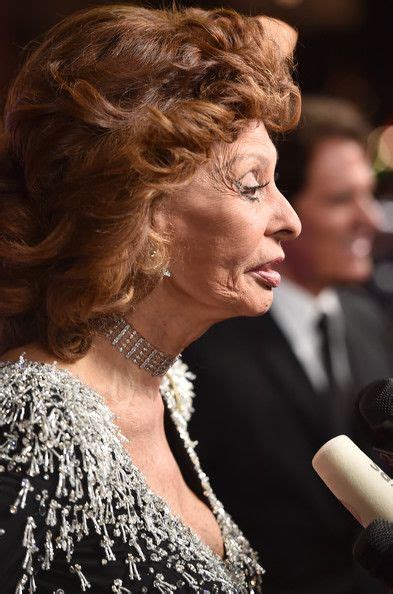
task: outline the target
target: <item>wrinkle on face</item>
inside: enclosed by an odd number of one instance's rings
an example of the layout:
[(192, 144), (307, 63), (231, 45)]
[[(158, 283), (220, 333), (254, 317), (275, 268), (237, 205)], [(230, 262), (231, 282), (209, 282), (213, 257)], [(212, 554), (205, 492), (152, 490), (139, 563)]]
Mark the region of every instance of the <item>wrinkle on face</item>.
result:
[(235, 179), (233, 173), (233, 162), (236, 156), (236, 153), (230, 149), (228, 145), (221, 146), (215, 150), (212, 155), (212, 160), (209, 168), (209, 172), (212, 188), (219, 192), (234, 192), (235, 184), (234, 186)]
[[(191, 182), (166, 200), (164, 218), (171, 235), (171, 286), (187, 295), (190, 299), (211, 311), (220, 311), (219, 318), (223, 319), (232, 315), (252, 315), (262, 313), (271, 301), (271, 290), (257, 281), (247, 272), (257, 265), (277, 257), (281, 243), (270, 230), (272, 221), (278, 221), (277, 228), (284, 225), (287, 217), (282, 205), (285, 201), (274, 185), (274, 172), (277, 155), (276, 150), (264, 126), (253, 123), (231, 145), (220, 143), (213, 147), (210, 160), (199, 167)], [(255, 177), (256, 183), (269, 182), (256, 201), (240, 193), (235, 180), (242, 180), (250, 171)]]

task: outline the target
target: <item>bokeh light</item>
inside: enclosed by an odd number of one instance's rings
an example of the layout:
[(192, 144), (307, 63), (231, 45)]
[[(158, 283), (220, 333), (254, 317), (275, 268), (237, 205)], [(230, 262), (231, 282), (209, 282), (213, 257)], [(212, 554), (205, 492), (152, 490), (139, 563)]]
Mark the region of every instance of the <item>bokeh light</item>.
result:
[(393, 170), (393, 125), (382, 126), (373, 130), (369, 136), (368, 141), (368, 148), (373, 164), (374, 168), (377, 173), (388, 170)]

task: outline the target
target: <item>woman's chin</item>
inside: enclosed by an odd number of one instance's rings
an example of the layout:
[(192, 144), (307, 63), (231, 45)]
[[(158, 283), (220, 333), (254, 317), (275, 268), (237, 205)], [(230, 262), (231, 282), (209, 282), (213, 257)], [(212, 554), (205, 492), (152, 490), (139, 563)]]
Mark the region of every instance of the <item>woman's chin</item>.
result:
[(259, 316), (265, 314), (270, 308), (273, 301), (273, 290), (269, 288), (269, 289), (264, 290), (262, 296), (260, 290), (257, 295), (253, 295), (243, 301), (239, 304), (238, 313), (235, 314), (236, 317), (248, 317)]

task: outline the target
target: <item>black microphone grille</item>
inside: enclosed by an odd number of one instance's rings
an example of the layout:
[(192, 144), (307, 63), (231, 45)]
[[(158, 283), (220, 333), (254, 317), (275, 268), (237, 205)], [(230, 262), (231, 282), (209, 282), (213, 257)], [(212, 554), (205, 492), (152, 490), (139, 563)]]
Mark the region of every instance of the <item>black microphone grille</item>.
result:
[(393, 378), (388, 378), (383, 381), (383, 385), (377, 397), (377, 406), (383, 415), (388, 418), (389, 417), (393, 418)]
[(393, 378), (386, 378), (374, 382), (370, 384), (360, 392), (358, 403), (359, 411), (365, 420), (371, 425), (379, 425), (389, 421), (393, 423)]
[(384, 581), (389, 587), (393, 587), (393, 522), (379, 518), (375, 520), (361, 533), (354, 546), (353, 551), (353, 555), (360, 565), (368, 571), (375, 577)]

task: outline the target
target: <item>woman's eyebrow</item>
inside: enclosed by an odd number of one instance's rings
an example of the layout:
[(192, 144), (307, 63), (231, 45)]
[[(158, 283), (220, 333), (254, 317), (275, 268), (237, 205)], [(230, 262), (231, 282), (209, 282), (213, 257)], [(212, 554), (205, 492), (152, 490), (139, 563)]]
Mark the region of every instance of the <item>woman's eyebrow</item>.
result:
[[(270, 159), (262, 154), (257, 152), (229, 154), (229, 151), (224, 149), (221, 153), (216, 154), (212, 161), (211, 166), (212, 178), (218, 183), (227, 185), (228, 179), (232, 178), (234, 174), (233, 169), (234, 162), (250, 159), (258, 160), (263, 168), (268, 168), (271, 164)], [(275, 146), (274, 149), (274, 154), (277, 164), (278, 154)]]
[[(244, 160), (249, 159), (255, 159), (259, 161), (264, 167), (268, 166), (270, 164), (270, 160), (266, 157), (260, 153), (243, 153), (241, 154), (237, 153), (228, 161), (227, 161), (226, 165), (230, 166), (234, 164), (235, 162)], [(279, 157), (276, 149), (274, 149), (275, 153), (275, 163), (277, 163)]]

